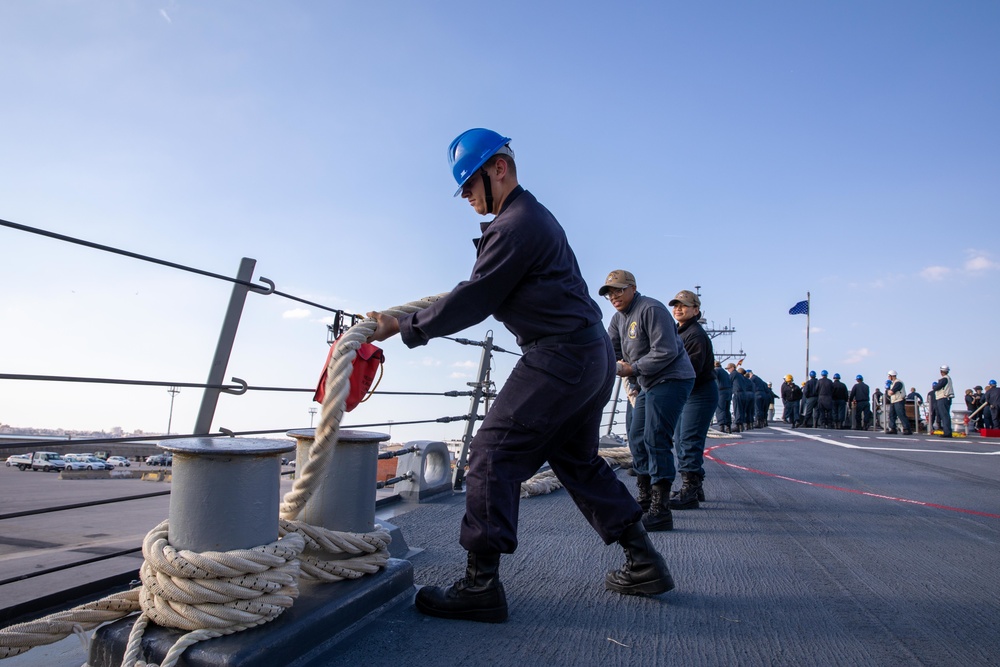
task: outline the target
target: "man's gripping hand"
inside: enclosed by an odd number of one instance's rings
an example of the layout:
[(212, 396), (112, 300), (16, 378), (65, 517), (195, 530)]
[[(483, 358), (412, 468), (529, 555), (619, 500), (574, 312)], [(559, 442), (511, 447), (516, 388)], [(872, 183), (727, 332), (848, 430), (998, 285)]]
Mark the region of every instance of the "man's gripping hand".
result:
[(383, 341), (399, 333), (400, 330), (397, 318), (377, 311), (367, 313), (367, 317), (375, 320), (377, 324), (375, 332), (368, 338), (368, 342), (378, 342)]

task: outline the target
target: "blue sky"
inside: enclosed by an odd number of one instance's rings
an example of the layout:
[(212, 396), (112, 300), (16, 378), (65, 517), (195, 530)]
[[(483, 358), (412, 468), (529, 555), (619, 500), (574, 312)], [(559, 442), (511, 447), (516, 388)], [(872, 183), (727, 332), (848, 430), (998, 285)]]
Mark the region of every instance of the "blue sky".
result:
[[(667, 302), (678, 290), (700, 285), (708, 320), (738, 330), (718, 347), (747, 352), (746, 365), (777, 384), (785, 373), (804, 375), (806, 318), (786, 311), (812, 293), (811, 367), (881, 384), (889, 367), (924, 394), (945, 362), (961, 390), (1000, 375), (996, 344), (1000, 266), (1000, 5), (993, 2), (725, 2), (527, 3), (379, 2), (140, 2), (96, 3), (43, 1), (0, 3), (0, 127), (0, 218), (232, 276), (245, 255), (283, 292), (363, 313), (445, 291), (469, 275), (479, 218), (455, 192), (445, 157), (450, 139), (469, 127), (489, 127), (512, 137), (520, 179), (563, 223), (594, 293), (611, 268), (632, 270), (642, 292)], [(202, 382), (207, 373), (229, 291), (228, 285), (0, 227), (0, 343), (2, 372)], [(167, 390), (0, 381), (0, 424), (72, 429), (165, 430), (169, 406)], [(314, 384), (326, 354), (324, 312), (275, 297), (250, 295), (228, 372), (254, 385), (304, 387)], [(383, 390), (404, 392), (462, 390), (475, 373), (480, 351), (440, 340), (415, 351), (389, 340)], [(269, 393), (221, 398), (214, 426), (243, 430), (308, 426), (308, 396)], [(348, 416), (347, 424), (432, 418), (466, 412), (467, 399), (403, 399), (377, 396)], [(191, 429), (201, 394), (189, 388), (175, 398), (174, 431)], [(393, 439), (457, 437), (463, 426), (393, 427)], [(514, 350), (512, 337), (492, 319), (462, 334), (476, 339), (493, 329), (498, 344)], [(502, 381), (515, 357), (499, 355), (494, 376)]]

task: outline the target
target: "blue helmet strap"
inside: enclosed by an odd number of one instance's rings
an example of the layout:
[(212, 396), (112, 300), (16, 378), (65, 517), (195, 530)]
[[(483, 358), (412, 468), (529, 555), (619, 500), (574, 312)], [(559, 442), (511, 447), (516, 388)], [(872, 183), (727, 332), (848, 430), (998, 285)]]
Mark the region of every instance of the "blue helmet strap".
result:
[(484, 191), (488, 213), (493, 215), (493, 198), (490, 179), (485, 168), (481, 168), (480, 171), (484, 186)]

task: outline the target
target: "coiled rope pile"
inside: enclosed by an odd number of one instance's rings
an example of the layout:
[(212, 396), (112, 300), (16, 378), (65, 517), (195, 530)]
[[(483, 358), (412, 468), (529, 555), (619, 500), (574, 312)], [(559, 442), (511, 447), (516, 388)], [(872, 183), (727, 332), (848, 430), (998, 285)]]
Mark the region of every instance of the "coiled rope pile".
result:
[[(140, 659), (142, 637), (149, 622), (186, 631), (168, 651), (159, 667), (174, 667), (185, 649), (202, 640), (239, 632), (271, 621), (292, 605), (298, 594), (299, 577), (328, 582), (355, 579), (378, 571), (387, 564), (390, 534), (378, 525), (372, 533), (360, 534), (331, 531), (295, 520), (305, 504), (314, 493), (323, 474), (335, 456), (337, 439), (350, 385), (350, 376), (358, 349), (376, 329), (376, 321), (367, 318), (351, 327), (339, 340), (327, 368), (327, 384), (320, 422), (306, 461), (280, 507), (279, 540), (250, 549), (199, 553), (176, 549), (169, 544), (166, 520), (149, 532), (143, 542), (144, 562), (139, 572), (143, 586), (37, 620), (0, 629), (0, 659), (21, 654), (34, 647), (54, 643), (74, 633), (81, 635), (103, 624), (141, 611), (131, 630), (122, 667), (156, 667)], [(442, 294), (381, 311), (394, 316), (416, 312), (441, 298)], [(335, 562), (302, 554), (306, 550), (349, 556)]]

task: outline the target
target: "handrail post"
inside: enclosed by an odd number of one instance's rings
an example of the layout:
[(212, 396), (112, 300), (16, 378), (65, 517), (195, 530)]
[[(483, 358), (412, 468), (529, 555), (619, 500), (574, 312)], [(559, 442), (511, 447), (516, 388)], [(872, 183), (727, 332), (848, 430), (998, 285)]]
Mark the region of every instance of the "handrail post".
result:
[[(257, 260), (249, 258), (242, 258), (237, 276), (238, 282), (234, 284), (229, 303), (206, 384), (218, 386), (224, 383), (225, 376), (249, 287), (243, 283), (250, 283)], [(194, 434), (209, 434), (221, 390), (213, 388), (206, 388), (203, 394), (202, 400), (193, 431)]]
[(619, 397), (622, 384), (622, 377), (617, 377), (615, 387), (613, 394), (611, 411), (607, 427), (606, 434), (610, 436), (612, 433), (613, 426), (615, 423), (617, 414)]
[(493, 345), (493, 336), (488, 334), (483, 343), (483, 349), (477, 382), (474, 386), (470, 403), (469, 420), (463, 438), (462, 449), (456, 461), (453, 479), (453, 489), (459, 492), (463, 488), (465, 476), (465, 466), (467, 465), (470, 446), (473, 438), (473, 433), (478, 414), (479, 403), (485, 392), (485, 381), (490, 367)]

